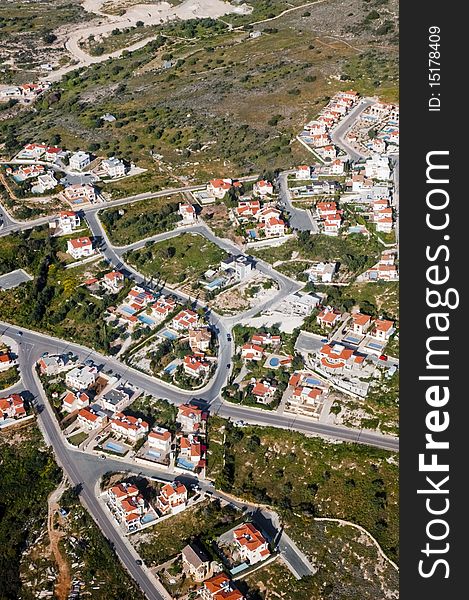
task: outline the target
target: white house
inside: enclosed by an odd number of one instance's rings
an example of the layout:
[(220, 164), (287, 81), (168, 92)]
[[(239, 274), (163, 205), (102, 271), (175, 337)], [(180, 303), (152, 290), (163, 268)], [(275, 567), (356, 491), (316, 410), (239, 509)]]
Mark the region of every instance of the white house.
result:
[(385, 156), (381, 156), (377, 154), (369, 158), (365, 163), (365, 176), (370, 179), (386, 180), (390, 180), (391, 171), (389, 165), (389, 159)]
[(371, 316), (359, 313), (355, 313), (352, 317), (352, 330), (354, 334), (364, 335), (368, 329), (371, 324)]
[(65, 381), (66, 385), (76, 390), (82, 390), (86, 389), (95, 383), (97, 377), (98, 371), (96, 367), (92, 366), (85, 366), (81, 367), (76, 367), (71, 370), (66, 374)]
[(194, 221), (196, 217), (196, 212), (194, 206), (189, 203), (180, 203), (179, 206), (178, 212), (184, 222), (189, 223)]
[(272, 183), (264, 180), (263, 180), (256, 182), (253, 187), (253, 191), (257, 193), (262, 196), (268, 195), (272, 195), (273, 193), (273, 187)]
[(295, 174), (296, 179), (299, 180), (309, 180), (311, 177), (311, 167), (306, 165), (302, 165), (297, 167)]
[(51, 228), (60, 230), (60, 234), (64, 235), (71, 234), (75, 229), (79, 228), (81, 224), (81, 220), (77, 212), (71, 211), (63, 211), (58, 214), (56, 219), (48, 224)]
[(69, 160), (69, 164), (70, 170), (81, 171), (85, 168), (90, 164), (90, 155), (87, 153), (82, 151), (78, 151), (71, 156)]
[(337, 263), (329, 263), (319, 262), (311, 267), (306, 271), (309, 281), (314, 283), (319, 282), (326, 283), (330, 283), (332, 280), (337, 268)]
[(110, 177), (120, 177), (124, 176), (126, 172), (126, 168), (124, 163), (120, 160), (115, 157), (111, 157), (102, 161), (101, 165), (106, 174)]
[(82, 238), (78, 238), (67, 241), (67, 252), (76, 260), (88, 257), (93, 255), (94, 253), (92, 242), (89, 237), (84, 237)]
[(330, 173), (333, 175), (343, 175), (344, 173), (344, 164), (341, 160), (337, 158), (337, 159), (333, 160), (330, 166)]
[(337, 154), (337, 153), (336, 149), (334, 145), (326, 145), (321, 149), (321, 153), (324, 158), (328, 158), (332, 160), (336, 158)]
[(375, 338), (380, 341), (387, 342), (390, 337), (392, 336), (395, 331), (393, 324), (393, 322), (388, 320), (376, 319), (373, 324), (372, 330), (369, 335)]
[(233, 275), (240, 281), (244, 280), (252, 274), (253, 266), (252, 260), (248, 256), (242, 255), (235, 256), (231, 255), (226, 258), (222, 260), (220, 266), (221, 270)]
[(203, 327), (191, 328), (189, 331), (189, 345), (193, 351), (206, 352), (210, 348), (211, 340), (211, 333), (208, 327)]
[(101, 281), (102, 286), (107, 290), (112, 293), (118, 293), (122, 289), (124, 281), (124, 276), (121, 272), (117, 271), (113, 271), (105, 274)]
[(88, 184), (73, 184), (65, 188), (66, 189), (61, 193), (64, 199), (72, 204), (85, 203), (92, 203), (96, 202), (97, 197), (96, 192), (93, 186)]
[(306, 316), (310, 315), (319, 302), (319, 297), (299, 291), (286, 297), (281, 304), (281, 311), (287, 314), (302, 316)]
[(46, 174), (39, 175), (37, 179), (37, 183), (34, 185), (33, 190), (36, 193), (43, 193), (48, 190), (53, 189), (59, 184), (55, 177), (53, 173), (44, 173)]
[(145, 436), (149, 430), (149, 426), (147, 422), (132, 416), (119, 412), (115, 416), (111, 421), (111, 430), (121, 436), (133, 443)]
[(161, 455), (165, 455), (169, 453), (171, 448), (172, 436), (170, 432), (166, 429), (158, 426), (155, 426), (152, 431), (148, 435), (147, 441), (149, 448), (157, 452)]

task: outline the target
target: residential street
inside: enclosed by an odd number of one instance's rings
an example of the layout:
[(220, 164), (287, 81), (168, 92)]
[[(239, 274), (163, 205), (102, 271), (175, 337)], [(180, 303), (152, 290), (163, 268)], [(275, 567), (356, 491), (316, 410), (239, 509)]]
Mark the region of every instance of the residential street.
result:
[[(82, 501), (130, 574), (149, 600), (170, 600), (169, 594), (145, 566), (137, 563), (139, 556), (127, 539), (121, 535), (96, 493), (96, 486), (105, 472), (122, 471), (166, 481), (174, 480), (175, 472), (150, 464), (141, 464), (130, 458), (103, 457), (70, 445), (62, 432), (36, 372), (36, 363), (42, 354), (74, 354), (82, 362), (89, 360), (146, 394), (166, 400), (176, 405), (193, 402), (215, 415), (237, 422), (259, 426), (285, 429), (338, 442), (358, 443), (394, 452), (399, 452), (399, 439), (379, 432), (329, 424), (303, 416), (227, 402), (221, 397), (232, 368), (234, 345), (231, 336), (234, 325), (246, 323), (258, 313), (274, 310), (286, 297), (302, 289), (305, 284), (280, 273), (264, 260), (252, 258), (255, 269), (275, 282), (278, 289), (273, 297), (234, 316), (223, 316), (210, 309), (203, 301), (150, 280), (127, 262), (124, 256), (130, 251), (145, 247), (146, 243), (167, 240), (186, 232), (202, 236), (229, 254), (244, 255), (245, 247), (238, 246), (227, 238), (218, 238), (201, 218), (193, 224), (158, 234), (125, 246), (116, 246), (112, 244), (99, 218), (101, 210), (143, 200), (205, 189), (205, 186), (190, 186), (141, 194), (88, 206), (81, 211), (91, 231), (95, 247), (109, 265), (140, 286), (175, 297), (180, 303), (205, 310), (207, 320), (218, 337), (217, 371), (203, 387), (195, 391), (182, 389), (125, 364), (115, 357), (105, 356), (93, 349), (40, 332), (30, 330), (0, 321), (0, 334), (7, 336), (18, 343), (18, 358), (21, 381), (11, 389), (26, 391), (36, 411), (39, 425), (46, 441), (53, 448), (56, 458), (73, 486), (77, 486)], [(182, 475), (177, 478), (186, 484), (197, 483), (201, 489), (252, 514), (254, 521), (276, 540), (285, 561), (297, 577), (314, 574), (314, 568), (292, 540), (282, 529), (276, 513), (233, 498), (215, 489), (208, 480), (190, 475)], [(288, 175), (292, 172), (284, 171), (278, 177), (280, 199), (289, 214), (290, 226), (299, 231), (320, 232), (311, 211), (294, 207), (288, 189)], [(344, 150), (353, 161), (365, 156), (346, 141), (345, 136), (361, 112), (373, 103), (371, 99), (364, 99), (349, 113), (331, 133), (332, 141)], [(0, 236), (46, 224), (54, 217), (43, 217), (27, 222), (16, 221), (0, 204)], [(310, 354), (318, 351), (326, 341), (322, 336), (301, 332), (297, 339), (295, 349)], [(393, 155), (394, 205), (396, 216), (396, 238), (399, 243), (399, 158)], [(0, 287), (12, 287), (27, 279), (27, 274), (19, 270), (0, 277)], [(253, 181), (257, 175), (239, 179)]]

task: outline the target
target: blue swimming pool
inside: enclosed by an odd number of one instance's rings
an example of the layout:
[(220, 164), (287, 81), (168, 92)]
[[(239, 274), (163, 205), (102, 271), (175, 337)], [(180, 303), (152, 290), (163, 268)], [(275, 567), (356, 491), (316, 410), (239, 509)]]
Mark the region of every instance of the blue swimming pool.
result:
[(164, 373), (165, 372), (169, 374), (173, 373), (173, 372), (177, 367), (177, 365), (175, 364), (170, 364), (164, 369)]
[(177, 339), (178, 336), (175, 333), (168, 330), (164, 330), (160, 332), (160, 335), (168, 339), (173, 340)]
[(306, 383), (311, 386), (320, 385), (321, 383), (321, 381), (317, 379), (308, 377), (308, 378), (305, 379), (305, 383)]
[(368, 347), (375, 349), (381, 350), (383, 348), (383, 344), (376, 343), (374, 342), (370, 342), (369, 344), (368, 342)]
[(155, 324), (155, 322), (147, 315), (140, 315), (137, 317), (139, 321), (143, 323), (151, 326)]
[(149, 456), (156, 458), (160, 458), (161, 457), (161, 453), (155, 450), (151, 449), (149, 449), (146, 454)]
[(119, 444), (116, 443), (111, 441), (109, 441), (104, 444), (103, 448), (120, 454), (124, 454), (126, 452), (125, 451), (124, 447)]
[(351, 344), (355, 344), (353, 345), (359, 344), (360, 340), (361, 339), (352, 336), (348, 336), (343, 340)]
[(221, 287), (225, 280), (222, 278), (217, 278), (204, 286), (210, 290), (217, 289), (215, 288)]
[(142, 524), (146, 524), (156, 520), (156, 519), (155, 515), (151, 513), (147, 513), (141, 518), (141, 522)]
[(184, 458), (178, 458), (177, 462), (177, 466), (184, 468), (184, 469), (193, 471), (195, 469), (195, 465)]
[(133, 315), (136, 311), (132, 308), (128, 306), (123, 306), (121, 310), (126, 313), (130, 315)]
[(276, 357), (272, 357), (269, 361), (269, 366), (274, 367), (275, 367), (279, 366), (280, 362), (278, 358)]

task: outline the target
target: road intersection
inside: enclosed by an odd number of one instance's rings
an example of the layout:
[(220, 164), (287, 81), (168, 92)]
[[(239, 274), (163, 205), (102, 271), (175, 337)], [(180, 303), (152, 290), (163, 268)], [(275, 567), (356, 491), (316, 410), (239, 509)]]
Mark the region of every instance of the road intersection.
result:
[[(174, 296), (182, 303), (192, 303), (193, 307), (204, 308), (208, 319), (220, 340), (216, 373), (204, 387), (196, 391), (183, 390), (131, 367), (113, 357), (102, 355), (93, 349), (43, 333), (22, 328), (18, 340), (18, 356), (22, 387), (29, 392), (43, 435), (72, 484), (79, 489), (81, 499), (135, 581), (149, 600), (168, 600), (168, 595), (161, 584), (144, 565), (137, 563), (138, 554), (118, 531), (96, 495), (96, 486), (104, 474), (111, 471), (124, 471), (168, 481), (174, 479), (174, 472), (140, 464), (131, 459), (112, 459), (102, 460), (95, 454), (83, 452), (67, 442), (62, 433), (35, 369), (36, 362), (45, 351), (52, 354), (73, 352), (81, 361), (91, 360), (105, 371), (110, 371), (148, 394), (178, 404), (195, 401), (211, 413), (235, 421), (243, 421), (248, 424), (281, 428), (337, 441), (360, 443), (394, 452), (398, 452), (398, 439), (381, 433), (316, 422), (307, 417), (283, 414), (231, 403), (224, 400), (221, 394), (229, 375), (234, 343), (227, 341), (234, 325), (244, 322), (259, 312), (271, 309), (289, 295), (301, 289), (304, 285), (276, 271), (269, 263), (255, 259), (255, 269), (277, 282), (278, 292), (275, 297), (234, 317), (220, 316), (198, 299), (191, 298), (180, 291), (154, 284), (125, 261), (125, 252), (143, 247), (146, 243), (169, 239), (185, 231), (201, 235), (230, 254), (239, 255), (244, 251), (229, 240), (218, 238), (203, 221), (121, 247), (112, 244), (99, 219), (99, 212), (104, 209), (152, 198), (185, 192), (202, 190), (206, 186), (193, 186), (137, 195), (87, 207), (83, 212), (99, 251), (109, 264), (139, 285)], [(281, 198), (290, 212), (291, 223), (296, 229), (315, 231), (315, 223), (310, 213), (293, 207), (288, 194), (286, 172), (279, 175), (279, 185)], [(358, 115), (371, 103), (366, 101), (356, 107), (332, 134), (333, 141), (344, 149), (353, 160), (363, 157), (345, 141), (345, 135)], [(48, 223), (52, 217), (46, 217), (27, 222), (17, 221), (0, 205), (0, 236)], [(281, 546), (290, 564), (295, 564), (298, 572), (304, 574), (305, 565), (290, 539), (282, 533)], [(189, 484), (196, 481), (203, 491), (208, 491), (224, 499), (224, 494), (215, 490), (210, 482), (187, 475), (178, 478)], [(0, 333), (12, 337), (18, 334), (19, 328), (0, 321)], [(394, 163), (394, 179), (398, 177), (398, 158)], [(249, 505), (238, 501), (238, 508), (248, 509)]]

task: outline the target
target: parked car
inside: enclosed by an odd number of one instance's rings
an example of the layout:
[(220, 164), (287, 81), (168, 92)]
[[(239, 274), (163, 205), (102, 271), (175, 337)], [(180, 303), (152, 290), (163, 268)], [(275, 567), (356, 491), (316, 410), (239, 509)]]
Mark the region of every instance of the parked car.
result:
[(382, 354), (382, 355), (379, 356), (379, 360), (383, 361), (387, 361), (388, 359), (387, 355)]

